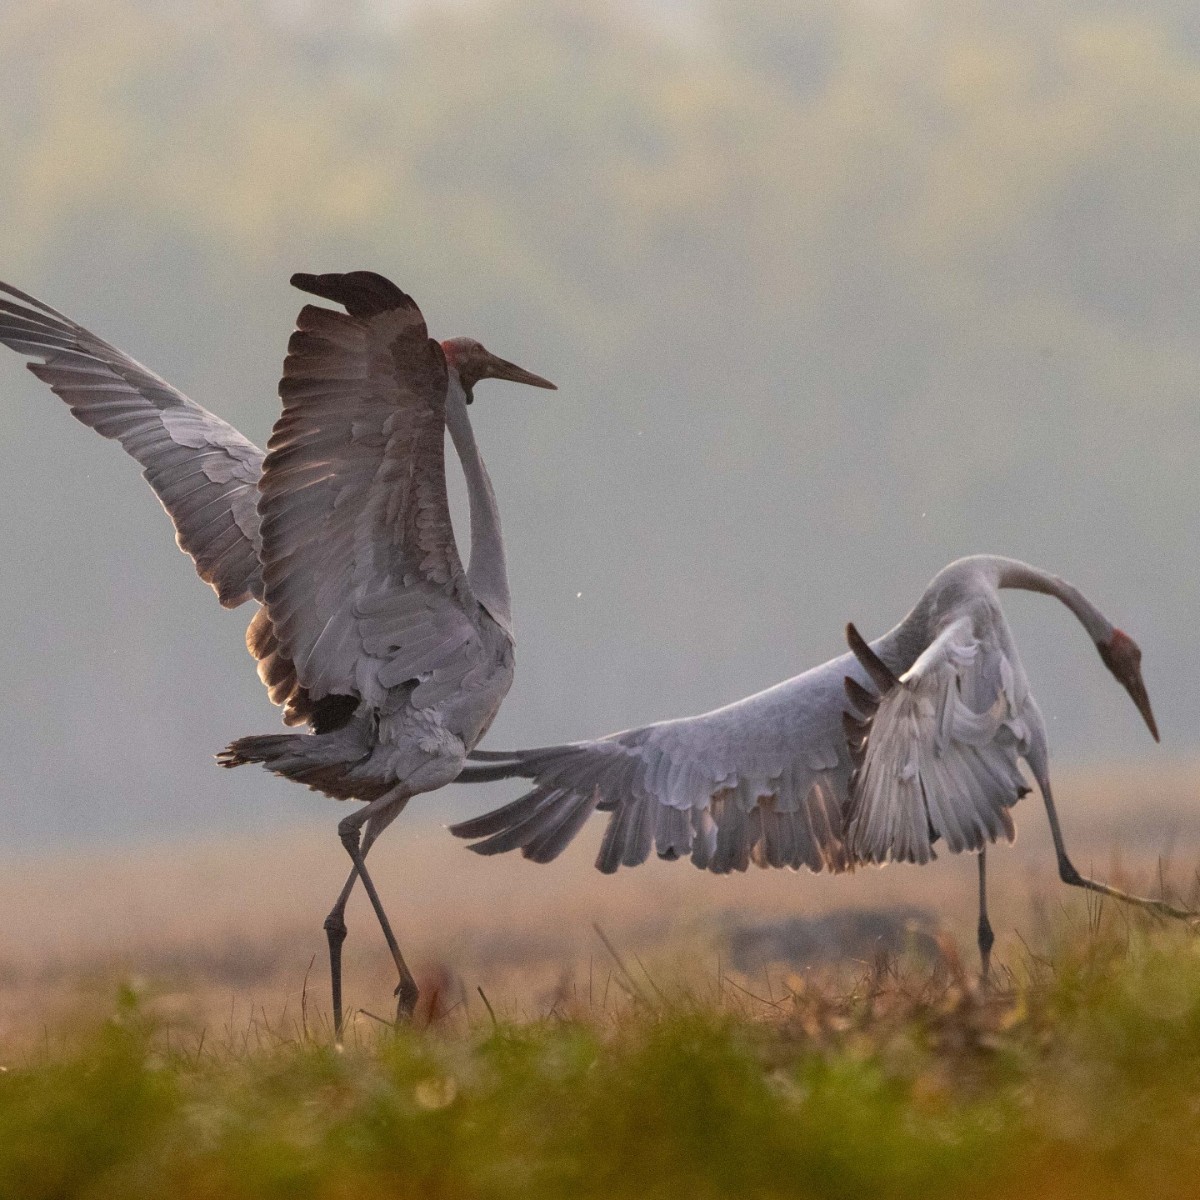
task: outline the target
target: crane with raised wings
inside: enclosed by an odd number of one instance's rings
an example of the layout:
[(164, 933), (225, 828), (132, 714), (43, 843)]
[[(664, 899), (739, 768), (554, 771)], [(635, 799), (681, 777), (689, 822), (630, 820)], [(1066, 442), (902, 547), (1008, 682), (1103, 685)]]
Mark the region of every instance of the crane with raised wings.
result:
[(975, 555), (944, 567), (901, 623), (869, 645), (852, 625), (846, 630), (852, 651), (773, 687), (703, 715), (657, 723), (590, 741), (513, 752), (475, 751), (459, 782), (529, 778), (534, 788), (501, 808), (450, 828), (483, 855), (515, 850), (540, 863), (559, 855), (595, 810), (611, 813), (595, 865), (604, 873), (641, 864), (653, 849), (665, 860), (688, 856), (696, 866), (720, 873), (757, 865), (840, 872), (857, 864), (932, 860), (939, 840), (953, 853), (976, 852), (979, 866), (979, 947), (986, 978), (993, 938), (986, 907), (986, 845), (1016, 836), (1011, 808), (1028, 790), (1018, 760), (1026, 761), (1044, 799), (1062, 881), (1178, 917), (1194, 916), (1161, 900), (1132, 896), (1079, 873), (1068, 856), (1051, 791), (1046, 730), (1001, 607), (998, 591), (1011, 587), (1058, 598), (1080, 621), (1110, 672), (1124, 686), (1157, 742), (1158, 732), (1140, 669), (1141, 649), (1074, 587), (1059, 578), (1012, 559)]
[[(0, 343), (34, 360), (27, 367), (69, 405), (74, 416), (133, 455), (175, 525), (178, 543), (226, 607), (260, 601), (246, 638), (262, 679), (288, 725), (308, 724), (309, 732), (242, 737), (218, 756), (225, 767), (254, 762), (332, 797), (366, 802), (341, 822), (338, 830), (354, 866), (325, 924), (329, 945), (335, 1029), (342, 1027), (341, 959), (346, 902), (359, 876), (367, 890), (399, 973), (398, 1015), (411, 1013), (419, 994), (364, 863), (366, 851), (412, 796), (450, 783), (490, 724), (512, 682), (514, 642), (499, 509), (466, 411), (478, 381), (492, 377), (552, 389), (554, 384), (489, 353), (474, 339), (431, 340), (415, 301), (378, 274), (293, 275), (295, 287), (344, 306), (343, 312), (309, 304), (300, 311), (279, 386), (283, 407), (265, 454), (233, 428), (125, 354), (42, 302), (0, 283)], [(465, 570), (457, 552), (447, 499), (444, 452), (446, 430), (461, 460), (468, 491), (472, 550)]]

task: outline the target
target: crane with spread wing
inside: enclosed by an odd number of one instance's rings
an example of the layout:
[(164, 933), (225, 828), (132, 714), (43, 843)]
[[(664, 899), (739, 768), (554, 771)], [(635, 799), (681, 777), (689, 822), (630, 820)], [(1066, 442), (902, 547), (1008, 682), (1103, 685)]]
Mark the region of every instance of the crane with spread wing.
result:
[[(399, 973), (398, 1016), (411, 1013), (419, 993), (363, 861), (370, 846), (416, 794), (434, 790), (453, 780), (493, 719), (512, 682), (514, 638), (498, 505), (466, 409), (480, 380), (497, 378), (549, 389), (554, 384), (492, 354), (471, 338), (432, 341), (416, 303), (386, 278), (362, 272), (293, 276), (293, 284), (346, 310), (307, 305), (299, 314), (279, 386), (283, 407), (265, 454), (239, 432), (122, 352), (47, 305), (0, 283), (0, 343), (30, 358), (29, 369), (68, 404), (74, 416), (133, 455), (175, 525), (178, 543), (227, 608), (258, 600), (246, 641), (273, 702), (284, 707), (284, 722), (309, 731), (240, 738), (218, 757), (225, 767), (253, 762), (332, 797), (364, 802), (338, 825), (353, 868), (325, 924), (329, 945), (335, 1028), (342, 1027), (341, 950), (346, 933), (344, 909), (358, 877), (364, 883)], [(447, 430), (463, 467), (470, 511), (471, 552), (465, 569), (457, 552), (447, 498), (443, 441)]]
[(1195, 916), (1164, 901), (1137, 897), (1082, 875), (1069, 859), (1051, 791), (1047, 733), (1000, 604), (999, 591), (1012, 588), (1044, 593), (1060, 600), (1080, 621), (1105, 665), (1127, 691), (1156, 741), (1159, 736), (1140, 668), (1141, 649), (1071, 584), (1023, 563), (991, 555), (958, 560), (941, 570), (903, 621), (870, 645), (849, 626), (850, 652), (750, 697), (702, 715), (658, 723), (596, 739), (539, 749), (473, 752), (460, 783), (519, 778), (534, 781), (531, 791), (500, 808), (450, 828), (483, 855), (515, 850), (540, 863), (558, 856), (596, 809), (610, 814), (596, 864), (603, 873), (641, 864), (653, 849), (664, 859), (688, 856), (696, 866), (720, 873), (757, 865), (840, 872), (862, 863), (931, 862), (935, 844), (978, 854), (979, 894), (978, 940), (986, 977), (993, 937), (986, 906), (986, 846), (1015, 836), (1011, 807), (1029, 790), (1018, 764), (1023, 758), (1042, 792), (1062, 881), (1177, 917)]

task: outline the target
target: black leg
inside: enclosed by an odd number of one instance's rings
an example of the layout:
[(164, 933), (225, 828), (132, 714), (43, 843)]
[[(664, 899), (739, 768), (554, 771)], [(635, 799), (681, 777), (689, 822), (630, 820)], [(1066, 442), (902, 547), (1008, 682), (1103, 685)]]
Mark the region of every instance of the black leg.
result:
[[(354, 864), (357, 875), (362, 881), (381, 927), (400, 978), (396, 993), (398, 998), (397, 1021), (411, 1017), (419, 995), (417, 984), (405, 962), (374, 884), (366, 868), (360, 838), (362, 825), (376, 815), (386, 810), (386, 804), (396, 804), (396, 798), (386, 795), (369, 804), (363, 809), (340, 822), (339, 835)], [(353, 887), (353, 875), (346, 886)]]
[(1160, 915), (1187, 920), (1193, 920), (1200, 916), (1197, 912), (1178, 908), (1164, 901), (1133, 895), (1082, 875), (1074, 866), (1068, 856), (1051, 792), (1048, 776), (1044, 768), (1032, 767), (1042, 794), (1052, 834), (1060, 877), (1065, 884), (1084, 888), (1129, 903), (1143, 907)]
[(335, 1039), (340, 1042), (343, 1030), (341, 953), (347, 930), (344, 918), (345, 908), (358, 876), (358, 869), (353, 867), (340, 893), (334, 907), (323, 922), (328, 942)]
[(981, 984), (988, 984), (990, 976), (990, 956), (994, 940), (994, 933), (988, 917), (986, 887), (986, 847), (981, 847), (978, 856), (978, 889), (979, 913), (977, 931), (977, 937), (981, 963)]

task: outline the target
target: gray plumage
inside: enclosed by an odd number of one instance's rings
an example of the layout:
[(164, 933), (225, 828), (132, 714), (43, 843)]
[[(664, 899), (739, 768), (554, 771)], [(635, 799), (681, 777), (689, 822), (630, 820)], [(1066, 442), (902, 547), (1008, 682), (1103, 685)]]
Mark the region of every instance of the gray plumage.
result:
[[(1015, 829), (1009, 809), (1027, 790), (1017, 759), (1031, 752), (1035, 738), (1044, 744), (1044, 732), (1018, 664), (1005, 653), (1006, 630), (996, 628), (998, 611), (981, 604), (974, 613), (964, 613), (948, 623), (901, 677), (890, 676), (879, 700), (846, 686), (852, 702), (869, 715), (845, 722), (855, 770), (851, 777), (844, 826), (848, 855), (853, 862), (882, 863), (889, 861), (927, 862), (936, 857), (933, 845), (942, 838), (952, 853), (981, 849), (986, 842), (1014, 839)], [(852, 650), (878, 686), (881, 673), (868, 665), (873, 652), (849, 626)]]
[(144, 467), (144, 475), (174, 523), (180, 548), (191, 556), (201, 577), (215, 589), (222, 605), (233, 608), (251, 598), (262, 599), (257, 485), (265, 455), (230, 425), (198, 405), (136, 361), (54, 309), (0, 281), (0, 342), (21, 354), (41, 359), (27, 367), (69, 405), (72, 415), (105, 437), (116, 440)]
[[(177, 545), (192, 558), (198, 574), (215, 590), (222, 605), (231, 608), (264, 597), (258, 487), (266, 454), (225, 421), (197, 404), (134, 359), (44, 303), (0, 281), (0, 342), (21, 354), (42, 359), (26, 366), (67, 403), (73, 416), (108, 439), (115, 440), (142, 465), (144, 476), (175, 526)], [(313, 711), (288, 659), (280, 654), (266, 609), (258, 610), (247, 631), (247, 644), (272, 701), (285, 708), (284, 722), (293, 726), (310, 720)]]
[(307, 305), (299, 315), (279, 386), (284, 408), (271, 436), (260, 486), (265, 612), (270, 623), (272, 667), (289, 663), (310, 710), (335, 697), (342, 701), (347, 723), (320, 735), (239, 739), (221, 758), (226, 766), (252, 760), (333, 796), (372, 800), (393, 791), (396, 804), (451, 781), (498, 708), (513, 679), (512, 637), (478, 600), (457, 552), (448, 506), (443, 445), (448, 424), (467, 471), (471, 510), (482, 510), (481, 537), (503, 546), (494, 498), (472, 481), (480, 459), (469, 430), (463, 386), (412, 300), (385, 280), (366, 285), (351, 275), (296, 279), (304, 289), (345, 300), (348, 313)]
[[(176, 526), (178, 542), (227, 607), (255, 598), (263, 603), (248, 627), (247, 642), (272, 701), (284, 707), (286, 724), (308, 723), (311, 732), (241, 737), (218, 757), (224, 767), (254, 762), (333, 797), (369, 802), (339, 826), (355, 866), (326, 924), (330, 938), (336, 1026), (341, 1028), (340, 944), (345, 935), (342, 911), (357, 876), (367, 887), (401, 975), (401, 1009), (410, 1011), (417, 993), (363, 864), (366, 849), (414, 795), (450, 783), (493, 718), (513, 679), (513, 639), (499, 511), (466, 414), (473, 384), (486, 377), (554, 387), (469, 340), (431, 341), (417, 305), (391, 282), (370, 272), (293, 276), (296, 287), (344, 305), (345, 313), (310, 305), (300, 312), (279, 387), (283, 406), (266, 453), (123, 353), (34, 298), (0, 283), (0, 343), (41, 360), (28, 366), (68, 403), (75, 416), (134, 455)], [(464, 571), (455, 543), (446, 494), (444, 439), (448, 429), (465, 472), (471, 517), (472, 559)]]
[(999, 590), (1016, 587), (1058, 598), (1081, 622), (1109, 671), (1125, 687), (1157, 742), (1159, 736), (1141, 673), (1139, 648), (1071, 584), (1013, 559), (976, 555), (943, 568), (901, 623), (870, 645), (849, 625), (850, 652), (767, 690), (709, 713), (557, 747), (506, 752), (473, 752), (459, 782), (530, 778), (535, 788), (508, 805), (450, 828), (482, 855), (518, 850), (539, 863), (558, 856), (594, 810), (611, 813), (595, 865), (605, 873), (644, 862), (653, 847), (665, 859), (689, 856), (696, 866), (721, 873), (757, 865), (839, 872), (864, 863), (931, 862), (936, 844), (978, 854), (979, 902), (978, 938), (985, 980), (994, 939), (986, 907), (986, 845), (1015, 836), (1011, 808), (1028, 790), (1019, 763), (1024, 760), (1042, 792), (1062, 881), (1182, 919), (1198, 915), (1160, 900), (1134, 896), (1079, 874), (1068, 856), (1050, 788), (1047, 733), (1000, 605)]
[[(488, 725), (512, 678), (511, 617), (502, 607), (498, 623), (476, 600), (457, 553), (447, 505), (443, 448), (448, 398), (455, 445), (464, 455), (482, 540), (501, 540), (493, 495), (479, 483), (482, 464), (469, 429), (463, 388), (410, 298), (376, 275), (324, 276), (325, 288), (374, 288), (391, 307), (356, 316), (308, 305), (301, 311), (281, 383), (284, 407), (266, 455), (249, 440), (120, 350), (31, 296), (0, 282), (0, 343), (43, 360), (27, 364), (87, 424), (134, 456), (177, 529), (177, 542), (228, 608), (252, 598), (264, 601), (246, 635), (274, 702), (285, 705), (287, 724), (315, 723), (316, 703), (331, 695), (367, 701), (359, 729), (328, 742), (271, 740), (272, 758), (282, 773), (304, 778), (311, 759), (314, 787), (342, 797), (372, 798), (405, 774), (428, 773), (428, 758), (447, 759), (447, 774)], [(436, 749), (379, 755), (370, 767), (361, 762), (376, 721), (381, 741), (409, 736)], [(481, 553), (484, 592), (496, 594), (495, 565), (503, 573), (502, 547)], [(344, 780), (335, 777), (338, 754), (352, 762)], [(448, 725), (439, 719), (447, 702), (454, 713)]]
[(838, 872), (862, 863), (931, 860), (938, 841), (957, 854), (1014, 836), (1011, 807), (1028, 790), (1018, 764), (1024, 758), (1049, 800), (1047, 734), (998, 599), (1004, 587), (1055, 595), (1075, 614), (1158, 738), (1140, 673), (1138, 648), (1070, 584), (1012, 559), (979, 556), (955, 561), (938, 574), (903, 621), (867, 646), (850, 627), (851, 652), (750, 697), (697, 717), (666, 721), (591, 741), (513, 752), (475, 752), (459, 782), (483, 782), (515, 777), (533, 780), (535, 789), (503, 808), (451, 827), (484, 855), (516, 849), (537, 862), (557, 856), (593, 810), (611, 813), (596, 864), (604, 873), (643, 862), (653, 847), (662, 858), (690, 857), (694, 865), (716, 872), (745, 869), (751, 863)]

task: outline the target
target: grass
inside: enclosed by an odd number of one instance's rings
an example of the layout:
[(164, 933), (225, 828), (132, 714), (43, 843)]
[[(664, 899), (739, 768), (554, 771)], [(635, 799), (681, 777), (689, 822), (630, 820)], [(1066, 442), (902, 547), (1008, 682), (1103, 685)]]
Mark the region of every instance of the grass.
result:
[[(933, 866), (862, 870), (840, 878), (758, 869), (722, 877), (658, 860), (606, 877), (590, 868), (604, 825), (598, 821), (554, 864), (533, 864), (514, 856), (478, 857), (440, 828), (445, 816), (434, 807), (410, 813), (380, 847), (373, 872), (406, 954), (422, 983), (448, 972), (474, 997), (480, 983), (503, 1015), (540, 1016), (567, 982), (594, 976), (597, 1002), (603, 995), (607, 956), (590, 929), (602, 925), (632, 964), (638, 954), (658, 977), (695, 971), (694, 962), (713, 975), (717, 960), (757, 973), (763, 960), (802, 964), (816, 956), (871, 957), (875, 926), (852, 917), (906, 913), (923, 929), (946, 928), (966, 945), (973, 936), (976, 869), (971, 857), (946, 855)], [(145, 977), (156, 982), (155, 1012), (219, 1032), (231, 1023), (255, 1044), (266, 1013), (298, 1015), (306, 967), (317, 956), (309, 981), (309, 1014), (328, 1005), (322, 920), (345, 878), (345, 854), (332, 827), (337, 815), (313, 801), (322, 823), (261, 839), (193, 841), (0, 857), (0, 1051), (8, 1056), (78, 1013), (80, 991), (94, 994), (103, 1017), (122, 978)], [(1058, 792), (1068, 844), (1079, 868), (1159, 894), (1158, 863), (1165, 858), (1177, 864), (1168, 881), (1173, 890), (1187, 892), (1191, 865), (1200, 861), (1200, 762), (1058, 771)], [(989, 862), (992, 917), (1003, 959), (1020, 957), (1014, 929), (1042, 944), (1044, 923), (1083, 908), (1082, 894), (1058, 882), (1045, 818), (1031, 797), (1020, 806), (1018, 844), (996, 850)], [(344, 959), (349, 1003), (385, 1014), (389, 1000), (392, 964), (361, 890), (351, 901)], [(785, 925), (799, 920), (810, 928), (789, 933)], [(475, 798), (481, 808), (507, 797)]]
[(571, 988), (538, 1019), (514, 1023), (462, 1002), (424, 1027), (391, 1032), (360, 1018), (342, 1051), (301, 1019), (212, 1033), (156, 1018), (154, 998), (123, 989), (108, 1019), (52, 1032), (0, 1071), (0, 1197), (42, 1198), (435, 1197), (451, 1198), (860, 1197), (1193, 1198), (1200, 1178), (1200, 943), (1190, 931), (1144, 921), (1109, 906), (1078, 926), (1062, 925), (991, 991), (981, 991), (950, 949), (937, 966), (882, 959), (866, 968), (753, 980), (652, 980), (633, 963), (617, 967), (608, 998)]

